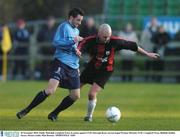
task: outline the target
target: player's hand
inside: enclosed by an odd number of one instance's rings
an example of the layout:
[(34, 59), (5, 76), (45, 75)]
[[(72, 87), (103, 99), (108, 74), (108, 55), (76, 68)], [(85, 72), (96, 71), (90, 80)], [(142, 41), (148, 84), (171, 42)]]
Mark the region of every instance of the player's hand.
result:
[(77, 36), (73, 38), (75, 39), (74, 40), (76, 43), (79, 42), (83, 40), (83, 37)]
[(78, 36), (78, 40), (81, 41), (85, 38)]
[(75, 50), (77, 55), (81, 58), (81, 51), (78, 49)]
[(148, 57), (152, 58), (153, 59), (159, 59), (160, 57), (160, 55), (156, 53), (148, 53)]

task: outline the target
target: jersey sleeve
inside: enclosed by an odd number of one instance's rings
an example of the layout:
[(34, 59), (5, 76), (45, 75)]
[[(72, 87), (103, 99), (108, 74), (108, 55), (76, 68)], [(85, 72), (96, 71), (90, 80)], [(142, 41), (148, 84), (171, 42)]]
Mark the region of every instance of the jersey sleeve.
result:
[(78, 50), (82, 51), (85, 46), (86, 48), (87, 43), (88, 44), (86, 39), (87, 38), (83, 39), (84, 40), (80, 42), (77, 48)]
[(93, 46), (93, 44), (91, 44), (92, 40), (96, 37), (94, 36), (90, 36), (85, 38), (84, 37), (83, 41), (80, 42), (78, 46), (78, 49), (82, 52), (87, 52), (87, 50), (91, 47), (89, 46)]
[(113, 45), (114, 47), (115, 45), (115, 49), (118, 50), (122, 50), (122, 49), (134, 51), (136, 52), (138, 50), (138, 46), (136, 42), (131, 41), (123, 39), (119, 37), (113, 37), (111, 38)]

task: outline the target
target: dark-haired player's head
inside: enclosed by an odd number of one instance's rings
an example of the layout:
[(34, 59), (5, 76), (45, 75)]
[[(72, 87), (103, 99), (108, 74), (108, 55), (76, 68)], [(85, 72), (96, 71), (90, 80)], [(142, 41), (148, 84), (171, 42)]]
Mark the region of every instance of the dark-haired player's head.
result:
[(74, 26), (77, 27), (80, 25), (81, 25), (81, 23), (83, 19), (84, 13), (80, 8), (75, 8), (71, 10), (70, 10), (68, 15), (70, 23)]

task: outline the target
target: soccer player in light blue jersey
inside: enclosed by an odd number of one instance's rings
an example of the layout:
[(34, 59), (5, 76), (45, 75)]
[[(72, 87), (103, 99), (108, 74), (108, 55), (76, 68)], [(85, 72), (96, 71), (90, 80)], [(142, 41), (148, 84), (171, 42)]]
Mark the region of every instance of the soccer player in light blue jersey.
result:
[(51, 73), (51, 77), (49, 81), (48, 85), (46, 89), (39, 92), (32, 101), (27, 107), (16, 114), (16, 116), (20, 119), (26, 115), (35, 107), (44, 101), (47, 97), (55, 92), (58, 86), (62, 87), (63, 88), (69, 89), (69, 95), (65, 97), (55, 109), (48, 115), (48, 119), (53, 120), (51, 121), (56, 121), (59, 113), (64, 110), (71, 106), (79, 97), (80, 99), (80, 81), (78, 67), (79, 69), (79, 58), (76, 53), (77, 52), (77, 48), (78, 42), (83, 40), (83, 38), (79, 36), (79, 31), (77, 28), (81, 23), (83, 19), (84, 12), (80, 9), (79, 8), (75, 8), (69, 11), (68, 20), (60, 24), (54, 37), (53, 44), (56, 50), (55, 51), (54, 57), (53, 66)]

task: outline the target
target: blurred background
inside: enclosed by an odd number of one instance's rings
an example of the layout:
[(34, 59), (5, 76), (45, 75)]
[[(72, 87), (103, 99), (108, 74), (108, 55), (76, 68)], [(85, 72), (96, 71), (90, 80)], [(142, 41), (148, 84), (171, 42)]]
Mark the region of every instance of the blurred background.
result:
[[(115, 59), (115, 71), (110, 81), (135, 82), (161, 82), (176, 83), (180, 82), (180, 8), (178, 7), (180, 4), (180, 0), (92, 0), (88, 1), (80, 0), (38, 0), (34, 1), (30, 0), (0, 0), (0, 40), (2, 40), (2, 29), (4, 25), (8, 25), (12, 41), (12, 47), (8, 54), (7, 80), (45, 80), (49, 78), (50, 63), (53, 58), (53, 54), (54, 50), (51, 44), (52, 39), (59, 23), (67, 19), (67, 15), (69, 10), (74, 7), (81, 7), (85, 12), (85, 18), (80, 28), (80, 36), (84, 37), (96, 34), (98, 26), (102, 23), (106, 23), (110, 24), (113, 30), (113, 35), (119, 36), (123, 38), (135, 41), (141, 45), (146, 50), (150, 52), (156, 52), (161, 55), (161, 59), (157, 61), (154, 61), (133, 52), (123, 50), (117, 53)], [(0, 80), (2, 80), (2, 51), (0, 47)], [(86, 57), (80, 61), (81, 65), (81, 70), (86, 65), (87, 59)]]

